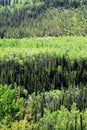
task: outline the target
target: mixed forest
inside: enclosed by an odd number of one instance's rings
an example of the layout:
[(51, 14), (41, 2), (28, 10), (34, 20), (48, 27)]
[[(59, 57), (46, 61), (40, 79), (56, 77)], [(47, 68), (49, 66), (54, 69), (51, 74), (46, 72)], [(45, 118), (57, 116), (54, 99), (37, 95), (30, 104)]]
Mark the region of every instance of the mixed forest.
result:
[(87, 0), (0, 0), (0, 130), (87, 130)]
[(55, 36), (63, 36), (70, 35), (68, 36), (75, 35), (81, 35), (86, 36), (87, 34), (87, 1), (85, 0), (0, 0), (0, 37), (3, 38), (12, 38), (10, 37), (17, 38), (28, 37), (32, 37)]

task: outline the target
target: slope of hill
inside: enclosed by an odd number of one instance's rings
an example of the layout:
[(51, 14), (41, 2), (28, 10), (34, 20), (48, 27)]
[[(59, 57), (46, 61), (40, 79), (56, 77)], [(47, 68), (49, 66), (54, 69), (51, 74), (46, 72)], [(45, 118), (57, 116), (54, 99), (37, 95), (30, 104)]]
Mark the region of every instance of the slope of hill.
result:
[(59, 38), (54, 37), (34, 38), (12, 39), (1, 39), (0, 42), (0, 130), (87, 130), (87, 38), (82, 36), (79, 37), (77, 36), (68, 37), (57, 37)]
[(77, 35), (81, 35), (86, 36), (87, 34), (87, 5), (86, 0), (80, 1), (82, 0), (71, 0), (73, 1), (65, 0), (59, 1), (61, 0), (34, 0), (28, 1), (24, 0), (20, 1), (16, 0), (12, 1), (12, 0), (5, 1), (1, 0), (0, 3), (1, 3), (0, 10), (0, 37), (3, 38), (3, 37), (10, 38), (14, 38), (29, 37), (36, 36), (40, 37), (47, 36), (56, 36)]

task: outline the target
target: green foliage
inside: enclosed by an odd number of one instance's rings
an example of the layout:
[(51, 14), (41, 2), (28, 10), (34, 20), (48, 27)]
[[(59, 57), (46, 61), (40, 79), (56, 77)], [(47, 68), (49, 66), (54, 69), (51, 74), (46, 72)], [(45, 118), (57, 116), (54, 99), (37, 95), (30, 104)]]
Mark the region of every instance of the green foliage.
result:
[[(62, 105), (66, 107), (69, 111), (70, 109), (72, 114), (73, 113), (72, 115), (74, 116), (75, 114), (74, 115), (74, 111), (73, 109), (77, 108), (81, 111), (85, 109), (87, 107), (87, 103), (86, 92), (85, 95), (82, 95), (82, 91), (81, 88), (67, 88), (69, 89), (65, 91), (62, 89), (61, 91), (57, 90), (55, 90), (47, 92), (40, 93), (40, 94), (38, 93), (36, 97), (34, 92), (31, 96), (30, 94), (28, 100), (27, 105), (28, 105), (26, 110), (28, 111), (29, 110), (34, 110), (32, 111), (32, 115), (34, 118), (35, 110), (35, 106), (36, 104), (37, 116), (37, 121), (42, 117), (45, 115), (46, 116), (51, 113), (60, 109)], [(86, 85), (85, 87), (81, 86), (81, 87), (86, 89)], [(84, 101), (86, 102), (83, 102), (83, 98), (84, 96)], [(73, 108), (72, 106), (73, 104)]]
[[(16, 91), (7, 86), (1, 86), (0, 89), (0, 96), (1, 94), (3, 98), (6, 99), (7, 95), (10, 95), (8, 99), (10, 100), (10, 104), (8, 103), (6, 107), (6, 104), (7, 100), (4, 100), (3, 107), (8, 108), (9, 106), (9, 108), (9, 112), (5, 111), (4, 110), (5, 109), (1, 109), (3, 113), (3, 111), (4, 111), (3, 116), (4, 116), (0, 124), (0, 129), (6, 129), (10, 128), (14, 130), (19, 129), (24, 129), (25, 127), (25, 130), (30, 129), (38, 130), (37, 129), (42, 130), (46, 129), (47, 130), (51, 129), (54, 130), (60, 130), (60, 129), (64, 130), (68, 129), (69, 130), (74, 129), (76, 128), (78, 130), (80, 129), (80, 114), (82, 115), (82, 119), (84, 130), (86, 130), (87, 125), (86, 122), (87, 118), (86, 117), (86, 109), (83, 110), (85, 111), (80, 112), (76, 106), (76, 102), (75, 104), (73, 100), (73, 103), (69, 109), (69, 111), (63, 104), (62, 106), (62, 101), (63, 97), (65, 98), (67, 98), (63, 96), (66, 95), (67, 91), (63, 92), (65, 91), (54, 90), (49, 92), (45, 92), (41, 93), (36, 96), (35, 96), (34, 92), (32, 95), (29, 95), (29, 99), (27, 100), (26, 101), (26, 105), (27, 106), (23, 107), (23, 99), (21, 98), (19, 98), (18, 89)], [(37, 122), (35, 125), (34, 122), (35, 112), (37, 112)], [(43, 104), (43, 117), (41, 116), (42, 102)], [(24, 113), (24, 119), (22, 115), (22, 114)], [(13, 97), (13, 103), (11, 100)], [(17, 93), (13, 94), (14, 91)], [(13, 96), (16, 94), (16, 97)], [(80, 91), (76, 91), (76, 93), (78, 92)], [(15, 103), (14, 105), (14, 101), (15, 99)], [(0, 105), (2, 104), (0, 101)], [(71, 91), (69, 90), (68, 90), (69, 92)], [(5, 96), (4, 94), (5, 92)], [(11, 95), (12, 93), (12, 97)], [(12, 114), (13, 112), (13, 116)], [(1, 114), (0, 116), (1, 118)], [(67, 103), (68, 105), (68, 102)]]
[(80, 116), (80, 112), (77, 110), (76, 105), (74, 102), (70, 111), (68, 111), (68, 109), (63, 106), (61, 106), (61, 109), (55, 112), (53, 112), (49, 114), (49, 112), (47, 115), (43, 115), (45, 116), (41, 119), (40, 120), (38, 124), (39, 128), (39, 129), (44, 130), (44, 129), (48, 130), (50, 129), (55, 130), (53, 129), (57, 130), (61, 130), (59, 129), (63, 130), (67, 130), (65, 129), (69, 130), (77, 128), (75, 129), (79, 130), (80, 128), (80, 124), (79, 120)]
[(6, 39), (0, 40), (0, 47), (1, 45), (0, 54), (0, 78), (0, 83), (4, 85), (5, 84), (12, 84), (13, 86), (17, 85), (22, 86), (26, 89), (27, 89), (29, 93), (36, 92), (37, 94), (37, 89), (40, 93), (44, 89), (47, 91), (54, 89), (62, 89), (62, 87), (65, 87), (65, 89), (71, 86), (73, 87), (77, 86), (86, 85), (87, 81), (86, 73), (87, 68), (86, 66), (86, 62), (87, 54), (86, 56), (87, 50), (86, 52), (87, 45), (87, 41), (86, 37), (63, 37), (55, 38), (57, 37), (50, 38), (52, 37), (47, 37), (45, 38), (34, 38), (26, 39), (9, 39), (11, 40)]
[[(87, 128), (87, 88), (87, 50), (87, 38), (82, 36), (78, 37), (77, 36), (73, 37), (61, 37), (57, 38), (55, 37), (33, 38), (27, 39), (29, 38), (17, 39), (0, 39), (0, 83), (3, 85), (0, 85), (0, 129), (3, 130), (16, 130), (20, 129), (25, 130), (29, 129), (30, 130), (79, 130), (81, 129), (86, 130)], [(72, 19), (76, 20), (75, 18)]]
[(23, 98), (18, 98), (17, 92), (16, 89), (13, 89), (9, 86), (1, 86), (0, 84), (0, 122), (2, 122), (8, 126), (6, 127), (10, 127), (11, 124), (13, 120), (18, 119), (22, 119), (23, 115), (22, 111), (23, 103), (24, 102)]
[[(87, 2), (84, 0), (45, 0), (27, 0), (29, 1), (23, 0), (19, 0), (16, 2), (17, 0), (11, 0), (10, 5), (11, 6), (6, 6), (8, 4), (4, 4), (5, 6), (1, 6), (0, 11), (0, 38), (15, 38), (32, 37), (36, 36), (40, 37), (47, 36), (65, 36), (69, 35), (69, 36), (73, 35), (82, 36), (80, 35), (86, 36), (87, 34), (87, 25), (86, 27), (87, 19), (86, 20), (87, 12), (87, 8), (86, 4)], [(4, 2), (5, 2), (5, 0), (1, 0)]]

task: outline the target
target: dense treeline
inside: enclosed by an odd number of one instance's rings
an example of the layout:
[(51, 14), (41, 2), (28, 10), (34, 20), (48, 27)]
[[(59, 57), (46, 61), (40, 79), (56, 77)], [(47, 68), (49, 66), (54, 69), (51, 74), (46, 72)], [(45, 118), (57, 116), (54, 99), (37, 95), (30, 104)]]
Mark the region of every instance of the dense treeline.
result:
[[(38, 38), (30, 39), (30, 41), (27, 39), (19, 40), (1, 40), (0, 44), (1, 48), (0, 51), (1, 55), (0, 60), (0, 83), (4, 85), (6, 84), (8, 85), (12, 84), (14, 87), (16, 83), (16, 85), (19, 86), (24, 86), (25, 90), (26, 88), (30, 94), (35, 91), (37, 96), (37, 91), (42, 92), (43, 90), (47, 91), (55, 89), (60, 89), (64, 86), (66, 90), (69, 86), (77, 86), (86, 85), (87, 83), (87, 58), (86, 51), (87, 45), (86, 43), (87, 39), (79, 36), (80, 42), (78, 41), (78, 37), (71, 37), (69, 38), (42, 38)], [(2, 51), (6, 50), (5, 51), (5, 52)], [(60, 43), (63, 42), (65, 43)], [(83, 47), (84, 44), (84, 49)]]
[[(61, 87), (65, 87), (65, 89), (69, 87), (70, 85), (73, 86), (81, 86), (81, 84), (86, 85), (87, 83), (87, 68), (86, 64), (87, 60), (86, 59), (81, 61), (70, 61), (64, 57), (59, 58), (54, 55), (52, 58), (48, 55), (44, 56), (45, 55), (36, 55), (38, 56), (33, 56), (34, 59), (37, 59), (37, 61), (28, 61), (30, 60), (28, 59), (32, 57), (27, 58), (25, 56), (26, 60), (23, 60), (21, 56), (19, 59), (19, 61), (16, 61), (14, 56), (12, 59), (8, 59), (6, 62), (5, 59), (0, 62), (0, 75), (1, 79), (0, 80), (0, 84), (6, 85), (4, 84), (6, 84), (10, 85), (11, 83), (14, 87), (16, 83), (17, 86), (24, 86), (26, 90), (27, 89), (30, 94), (35, 91), (37, 95), (37, 91), (42, 92), (43, 90), (47, 91), (55, 89), (61, 89)], [(23, 62), (25, 63), (20, 63)]]
[(18, 4), (16, 5), (21, 4), (25, 4), (23, 5), (27, 4), (31, 5), (32, 4), (33, 5), (38, 4), (38, 5), (42, 3), (44, 3), (45, 6), (52, 6), (59, 7), (57, 6), (71, 7), (69, 6), (74, 7), (78, 7), (78, 6), (83, 4), (87, 4), (87, 1), (85, 0), (0, 0), (0, 4), (4, 6), (8, 5), (12, 6), (10, 5)]
[[(41, 93), (36, 96), (35, 97), (35, 93), (29, 96), (27, 100), (22, 97), (21, 98), (21, 93), (26, 95), (27, 92), (22, 88), (16, 85), (14, 90), (11, 86), (1, 86), (0, 84), (0, 111), (1, 109), (0, 116), (0, 129), (5, 130), (3, 129), (10, 130), (28, 130), (26, 129), (33, 130), (45, 130), (43, 129), (50, 130), (61, 130), (59, 129), (67, 130), (65, 129), (70, 130), (74, 129), (77, 130), (86, 130), (87, 128), (87, 108), (85, 108), (87, 105), (87, 97), (86, 92), (87, 94), (87, 88), (83, 86), (82, 85), (82, 89), (77, 88), (75, 89), (71, 87), (66, 91), (65, 91), (62, 89), (61, 91), (57, 90), (54, 90), (49, 92), (45, 92)], [(79, 107), (83, 108), (82, 109), (82, 111), (80, 111)]]
[(52, 37), (39, 38), (7, 39), (1, 39), (0, 42), (0, 85), (0, 129), (5, 130), (28, 130), (26, 129), (33, 130), (87, 130), (87, 38), (82, 36), (80, 37), (58, 37), (60, 38)]
[[(62, 0), (60, 3), (60, 0), (48, 1), (50, 0), (38, 1), (20, 1), (16, 0), (12, 1), (8, 0), (9, 1), (3, 1), (6, 3), (3, 3), (0, 7), (0, 37), (2, 38), (4, 37), (9, 38), (13, 37), (17, 38), (26, 37), (39, 36), (37, 37), (50, 36), (71, 35), (87, 35), (87, 10), (86, 1), (80, 1), (75, 0), (71, 1), (66, 0), (68, 1)], [(2, 0), (0, 1), (2, 4), (3, 0)], [(5, 6), (2, 6), (3, 5)]]

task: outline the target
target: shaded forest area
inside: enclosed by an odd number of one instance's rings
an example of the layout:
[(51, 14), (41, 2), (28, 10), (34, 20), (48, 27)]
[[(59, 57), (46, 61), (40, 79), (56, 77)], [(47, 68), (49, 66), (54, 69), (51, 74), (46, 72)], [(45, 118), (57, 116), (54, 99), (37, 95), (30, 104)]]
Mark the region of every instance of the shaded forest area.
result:
[(0, 0), (0, 38), (15, 38), (30, 37), (39, 36), (37, 37), (50, 36), (56, 36), (77, 35), (77, 36), (81, 35), (86, 36), (87, 34), (87, 1), (85, 0)]

